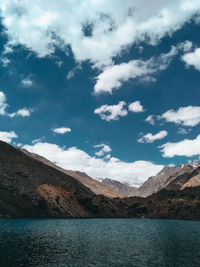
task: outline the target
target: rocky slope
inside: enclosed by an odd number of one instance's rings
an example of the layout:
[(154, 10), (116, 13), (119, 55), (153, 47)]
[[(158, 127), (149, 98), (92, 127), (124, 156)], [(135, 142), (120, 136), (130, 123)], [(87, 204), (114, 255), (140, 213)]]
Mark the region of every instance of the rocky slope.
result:
[(101, 183), (108, 188), (111, 188), (113, 190), (117, 191), (117, 192), (122, 194), (127, 197), (131, 196), (135, 196), (140, 195), (138, 191), (138, 188), (134, 187), (124, 183), (122, 183), (118, 181), (107, 178), (101, 180)]
[(39, 161), (34, 159), (15, 148), (1, 141), (0, 142), (0, 217), (109, 217), (120, 213), (118, 209), (110, 199), (102, 195), (98, 196), (76, 179), (71, 176), (66, 174)]
[(62, 168), (54, 164), (50, 161), (46, 159), (46, 158), (34, 153), (30, 153), (30, 152), (24, 149), (17, 148), (20, 150), (24, 153), (32, 158), (40, 161), (47, 165), (52, 167), (68, 175), (69, 175), (78, 180), (83, 184), (92, 190), (96, 195), (102, 194), (106, 196), (111, 198), (116, 197), (124, 197), (127, 195), (125, 195), (121, 192), (107, 186), (99, 182), (95, 179), (92, 178), (85, 173), (84, 172), (68, 170)]
[[(0, 141), (0, 218), (67, 218), (71, 217), (76, 218), (126, 217), (133, 218), (160, 218), (187, 219), (200, 220), (200, 186), (182, 188), (179, 182), (184, 180), (184, 184), (190, 182), (196, 185), (200, 172), (200, 167), (196, 167), (187, 177), (183, 174), (172, 181), (168, 185), (168, 190), (162, 190), (145, 198), (140, 197), (118, 198), (111, 199), (102, 195), (96, 195), (88, 188), (81, 183), (76, 179), (25, 154), (19, 150), (5, 143)], [(171, 186), (175, 190), (171, 190)]]
[(139, 195), (143, 197), (146, 197), (163, 189), (172, 190), (178, 190), (188, 181), (189, 181), (190, 177), (194, 170), (196, 170), (200, 164), (199, 165), (200, 162), (195, 162), (197, 163), (183, 165), (175, 166), (172, 167), (166, 166), (155, 176), (151, 177), (144, 183), (142, 185), (139, 189)]
[(158, 192), (163, 189), (172, 190), (180, 190), (192, 186), (192, 187), (196, 186), (200, 186), (200, 178), (197, 170), (197, 176), (191, 179), (191, 176), (193, 176), (193, 172), (198, 169), (200, 165), (200, 161), (197, 161), (190, 164), (175, 166), (172, 167), (166, 166), (156, 175), (149, 178), (138, 188), (112, 180), (107, 178), (102, 180), (102, 183), (108, 187), (112, 188), (114, 190), (119, 192), (128, 197), (131, 196), (137, 196), (146, 197)]
[(175, 190), (166, 190), (164, 189), (146, 198), (136, 197), (131, 197), (123, 199), (114, 199), (117, 205), (123, 207), (124, 214), (128, 217), (147, 218), (156, 218), (175, 219), (200, 220), (200, 186), (196, 187), (192, 187), (177, 191)]
[(192, 186), (200, 186), (200, 180), (199, 176), (190, 181), (190, 175), (200, 164), (200, 160), (189, 164), (184, 165), (172, 166), (165, 166), (157, 175), (150, 177), (139, 187), (134, 187), (124, 183), (114, 180), (108, 178), (97, 180), (88, 176), (85, 172), (67, 170), (63, 169), (52, 163), (52, 162), (41, 156), (33, 153), (31, 153), (24, 149), (20, 149), (27, 155), (63, 172), (73, 177), (78, 180), (93, 191), (96, 195), (102, 194), (106, 196), (111, 198), (116, 197), (122, 197), (137, 196), (146, 197), (158, 192), (163, 189), (172, 190), (180, 190)]

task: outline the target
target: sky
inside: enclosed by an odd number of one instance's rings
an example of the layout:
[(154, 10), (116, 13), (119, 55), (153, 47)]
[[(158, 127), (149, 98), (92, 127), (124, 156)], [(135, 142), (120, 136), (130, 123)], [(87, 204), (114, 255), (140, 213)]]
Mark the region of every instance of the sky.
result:
[(138, 185), (161, 170), (164, 165), (176, 165), (198, 160), (200, 156), (200, 14), (200, 0), (148, 0), (58, 0), (36, 1), (22, 0), (5, 0), (0, 2), (0, 139), (11, 144), (41, 155), (66, 169), (83, 171), (95, 178), (109, 178), (134, 185)]

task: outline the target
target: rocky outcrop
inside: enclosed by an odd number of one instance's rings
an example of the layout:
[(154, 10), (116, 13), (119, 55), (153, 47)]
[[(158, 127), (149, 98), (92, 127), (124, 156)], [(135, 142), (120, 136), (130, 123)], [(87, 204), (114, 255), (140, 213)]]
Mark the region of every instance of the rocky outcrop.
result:
[(198, 172), (198, 174), (189, 179), (186, 183), (182, 185), (180, 189), (182, 190), (188, 187), (195, 187), (200, 186), (200, 175)]

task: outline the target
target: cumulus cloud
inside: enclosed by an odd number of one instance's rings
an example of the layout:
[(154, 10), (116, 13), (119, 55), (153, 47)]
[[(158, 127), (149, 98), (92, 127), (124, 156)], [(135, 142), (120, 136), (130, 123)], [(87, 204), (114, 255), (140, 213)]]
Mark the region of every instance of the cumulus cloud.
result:
[(101, 119), (106, 121), (117, 120), (121, 117), (124, 117), (128, 115), (128, 110), (131, 112), (138, 113), (143, 112), (145, 111), (140, 101), (136, 101), (131, 103), (127, 105), (128, 104), (124, 101), (119, 101), (118, 104), (112, 105), (103, 105), (100, 107), (94, 110), (94, 113), (100, 115)]
[(5, 95), (1, 90), (0, 92), (0, 115), (8, 116), (12, 118), (16, 116), (18, 116), (27, 117), (31, 115), (31, 111), (32, 112), (34, 111), (31, 109), (24, 108), (20, 109), (17, 111), (13, 113), (8, 113), (6, 109), (7, 109), (8, 105), (6, 102), (7, 100)]
[(156, 124), (155, 123), (154, 118), (156, 116), (152, 115), (150, 115), (144, 120), (147, 122), (152, 125)]
[[(97, 156), (100, 157), (105, 155), (106, 154), (110, 153), (112, 150), (110, 147), (110, 146), (107, 145), (102, 143), (103, 144), (96, 145), (92, 147), (97, 148), (102, 148), (94, 154)], [(109, 155), (106, 155), (107, 159), (108, 157), (107, 156)]]
[(31, 87), (33, 85), (33, 81), (29, 78), (31, 77), (27, 77), (23, 79), (22, 78), (21, 85), (24, 87)]
[[(94, 90), (96, 93), (107, 92), (111, 93), (113, 89), (117, 89), (127, 80), (139, 77), (140, 80), (147, 82), (155, 81), (151, 74), (164, 69), (170, 64), (164, 64), (162, 68), (159, 68), (161, 58), (152, 58), (146, 61), (138, 60), (133, 60), (127, 63), (123, 63), (119, 65), (113, 66), (114, 58), (135, 44), (140, 48), (140, 42), (145, 42), (152, 45), (156, 45), (164, 36), (169, 35), (178, 30), (187, 22), (190, 22), (192, 18), (200, 13), (199, 0), (170, 0), (166, 1), (152, 0), (148, 1), (144, 0), (116, 0), (97, 0), (76, 0), (72, 1), (60, 0), (59, 4), (53, 0), (46, 1), (38, 0), (32, 1), (24, 0), (20, 1), (12, 0), (4, 0), (0, 5), (1, 16), (3, 25), (8, 36), (8, 44), (5, 46), (11, 48), (19, 44), (32, 51), (39, 57), (49, 56), (55, 52), (55, 46), (68, 53), (70, 47), (75, 59), (79, 63), (88, 60), (92, 65), (102, 71), (97, 78), (96, 84)], [(183, 48), (185, 52), (189, 51), (190, 44), (186, 43)], [(68, 80), (74, 73), (70, 71), (67, 76)], [(197, 24), (199, 20), (194, 20)]]
[[(111, 64), (113, 57), (120, 54), (123, 49), (139, 41), (144, 41), (154, 45), (163, 37), (171, 34), (182, 27), (184, 23), (191, 20), (192, 16), (200, 12), (199, 0), (173, 0), (163, 1), (157, 0), (153, 1), (139, 0), (134, 1), (130, 0), (125, 1), (119, 0), (120, 1), (112, 0), (108, 1), (104, 0), (99, 1), (87, 0), (76, 0), (72, 1), (60, 0), (59, 4), (53, 0), (47, 1), (36, 0), (32, 1), (25, 0), (21, 1), (9, 0), (5, 0), (0, 3), (1, 15), (3, 19), (3, 24), (9, 37), (10, 45), (14, 45), (21, 44), (35, 52), (38, 56), (42, 57), (50, 54), (54, 52), (55, 45), (66, 51), (69, 44), (77, 61), (89, 60), (97, 66), (99, 66)], [(91, 34), (85, 34), (85, 25), (89, 25)]]
[(127, 63), (122, 63), (118, 65), (109, 66), (105, 68), (103, 72), (98, 75), (96, 83), (94, 87), (94, 92), (98, 94), (103, 92), (107, 92), (112, 93), (113, 90), (121, 87), (123, 82), (136, 78), (140, 77), (149, 81), (150, 83), (153, 79), (149, 79), (149, 75), (165, 69), (167, 68), (173, 58), (178, 52), (177, 48), (172, 47), (170, 51), (166, 54), (162, 54), (157, 58), (153, 57), (146, 61), (140, 60), (132, 60)]
[(8, 116), (10, 116), (12, 118), (16, 116), (29, 117), (30, 116), (32, 111), (34, 111), (32, 109), (22, 108), (24, 109), (20, 109), (16, 112), (8, 114)]
[(85, 152), (75, 147), (71, 147), (67, 149), (62, 148), (55, 144), (45, 143), (40, 142), (32, 145), (26, 145), (22, 147), (33, 153), (35, 153), (45, 157), (59, 166), (65, 169), (77, 170), (85, 172), (92, 177), (97, 178), (105, 178), (107, 177), (123, 182), (142, 184), (149, 176), (153, 176), (163, 168), (163, 165), (158, 165), (151, 163), (153, 162), (145, 161), (125, 162), (113, 157), (105, 160), (101, 158), (92, 157)]
[(168, 132), (164, 130), (162, 131), (161, 131), (154, 135), (152, 133), (148, 133), (144, 135), (142, 135), (142, 137), (138, 139), (138, 142), (141, 143), (152, 143), (157, 140), (159, 140), (165, 138), (168, 134)]
[(56, 128), (52, 129), (53, 132), (59, 134), (64, 134), (68, 132), (71, 132), (71, 129), (67, 127), (59, 127), (61, 128)]
[(173, 143), (168, 142), (160, 146), (163, 157), (171, 157), (169, 158), (176, 156), (185, 156), (189, 157), (197, 155), (200, 155), (200, 135), (199, 135), (194, 139), (185, 139), (179, 142)]
[(129, 112), (130, 111), (136, 113), (143, 112), (144, 110), (144, 109), (140, 101), (136, 101), (131, 103), (128, 105)]
[(17, 138), (18, 137), (16, 133), (13, 131), (8, 132), (4, 131), (0, 131), (0, 140), (8, 143), (11, 143), (13, 138)]
[(128, 113), (125, 107), (126, 106), (126, 102), (125, 101), (121, 101), (117, 104), (113, 105), (103, 105), (100, 107), (94, 110), (94, 113), (100, 115), (101, 119), (104, 120), (109, 121), (113, 120), (117, 120), (120, 118), (118, 117), (123, 117), (127, 116)]
[(158, 119), (163, 119), (168, 122), (172, 122), (176, 124), (186, 126), (190, 126), (192, 127), (198, 125), (200, 122), (200, 106), (188, 106), (186, 107), (181, 107), (176, 111), (172, 109), (169, 110), (164, 113), (160, 116), (158, 116)]
[(196, 48), (194, 51), (194, 52), (187, 53), (183, 55), (182, 60), (183, 58), (183, 62), (184, 60), (188, 66), (193, 66), (198, 70), (200, 71), (200, 48)]

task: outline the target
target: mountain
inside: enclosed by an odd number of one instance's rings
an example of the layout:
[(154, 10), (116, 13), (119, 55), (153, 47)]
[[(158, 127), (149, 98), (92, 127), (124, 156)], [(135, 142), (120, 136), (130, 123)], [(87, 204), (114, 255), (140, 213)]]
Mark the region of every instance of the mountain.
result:
[(103, 179), (101, 179), (101, 183), (107, 187), (112, 189), (118, 192), (119, 193), (120, 193), (127, 197), (131, 196), (135, 196), (139, 195), (138, 190), (138, 188), (136, 187), (134, 187), (124, 183), (122, 183), (118, 181), (107, 178)]
[(200, 174), (200, 164), (188, 164), (190, 165), (185, 165), (180, 172), (179, 172), (173, 177), (172, 178), (174, 179), (167, 179), (170, 181), (167, 181), (165, 188), (165, 189), (170, 190), (182, 190), (187, 187), (191, 187), (200, 186), (200, 184), (198, 178)]
[(127, 196), (125, 195), (121, 192), (106, 186), (103, 184), (97, 181), (96, 179), (92, 178), (85, 173), (84, 172), (68, 170), (62, 168), (54, 164), (50, 161), (46, 159), (46, 158), (34, 153), (31, 153), (25, 149), (22, 149), (18, 147), (17, 148), (27, 155), (34, 159), (38, 160), (42, 162), (46, 165), (50, 166), (78, 180), (87, 187), (91, 189), (91, 191), (98, 195), (101, 194), (102, 194), (110, 198), (117, 197), (123, 197)]
[(120, 211), (110, 199), (100, 195), (95, 195), (89, 188), (85, 186), (79, 181), (71, 176), (41, 162), (4, 142), (0, 141), (0, 217), (83, 217), (111, 217), (120, 215)]
[(200, 186), (187, 188), (183, 190), (168, 190), (164, 189), (146, 198), (136, 197), (131, 197), (124, 199), (113, 199), (118, 202), (117, 205), (123, 206), (123, 210), (127, 217), (148, 218), (157, 218), (161, 219), (162, 218), (169, 219), (200, 220)]
[(170, 167), (171, 166), (166, 166), (155, 176), (148, 178), (148, 180), (144, 182), (140, 188), (139, 189), (139, 195), (143, 197), (146, 197), (163, 189), (172, 190), (179, 190), (190, 178), (191, 173), (200, 166), (200, 162), (197, 161), (197, 162), (190, 164), (176, 166)]
[[(140, 197), (115, 198), (111, 199), (103, 195), (97, 195), (75, 178), (41, 162), (4, 142), (0, 141), (0, 217), (3, 218), (103, 218), (117, 218), (121, 217), (134, 218), (163, 218), (200, 220), (200, 186), (197, 186), (200, 176), (200, 165), (193, 166), (194, 170), (190, 172), (190, 166), (187, 166), (190, 173), (186, 176), (184, 171), (173, 179), (169, 178), (168, 189), (163, 189), (145, 198)], [(186, 185), (191, 184), (196, 186), (182, 188), (182, 182)]]
[(77, 179), (82, 183), (93, 191), (96, 195), (102, 194), (106, 196), (111, 198), (116, 197), (126, 197), (135, 196), (146, 197), (158, 192), (163, 189), (172, 190), (180, 190), (192, 186), (200, 186), (199, 177), (194, 177), (193, 180), (189, 181), (190, 174), (200, 165), (200, 161), (198, 161), (184, 165), (184, 164), (176, 166), (165, 166), (157, 175), (150, 177), (139, 187), (134, 187), (130, 185), (108, 178), (96, 180), (97, 179), (92, 178), (85, 173), (84, 172), (67, 170), (63, 169), (52, 163), (52, 162), (41, 156), (33, 153), (31, 153), (24, 149), (20, 149), (25, 153), (33, 158), (43, 162), (45, 164), (55, 168)]
[(131, 196), (135, 196), (146, 197), (158, 192), (163, 189), (170, 190), (180, 190), (192, 186), (192, 187), (196, 186), (200, 186), (200, 178), (198, 172), (196, 177), (190, 178), (193, 176), (193, 172), (200, 166), (200, 160), (192, 163), (184, 165), (175, 166), (169, 167), (171, 166), (165, 166), (157, 175), (150, 177), (139, 187), (133, 187), (129, 185), (113, 180), (106, 178), (107, 179), (102, 179), (101, 183), (128, 197)]

